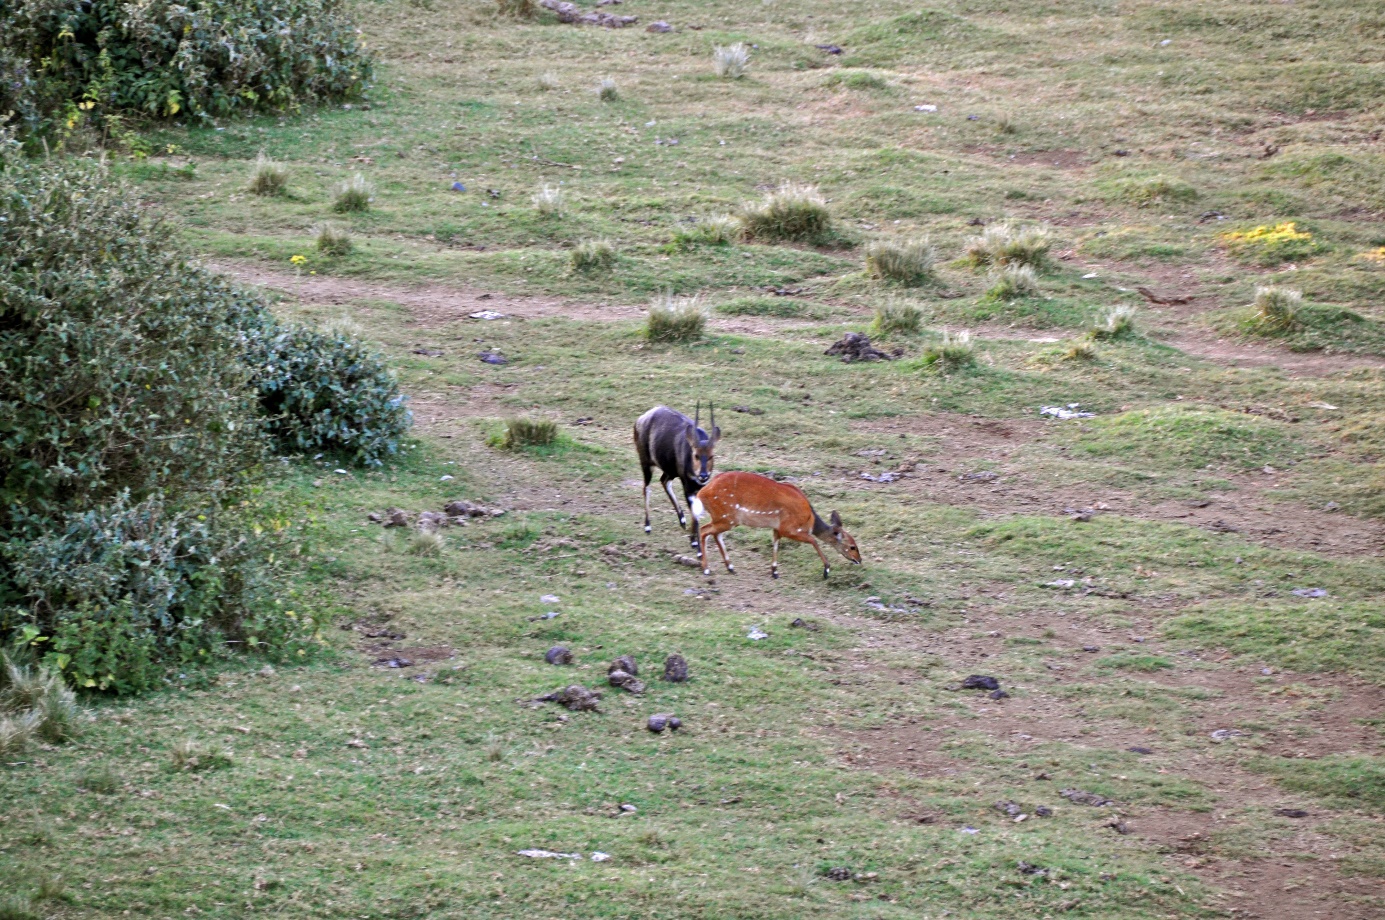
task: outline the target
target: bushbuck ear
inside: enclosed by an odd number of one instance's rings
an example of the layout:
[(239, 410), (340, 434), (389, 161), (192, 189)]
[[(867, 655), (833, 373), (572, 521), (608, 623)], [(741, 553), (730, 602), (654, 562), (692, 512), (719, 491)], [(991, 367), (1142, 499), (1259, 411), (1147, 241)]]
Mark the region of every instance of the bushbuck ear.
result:
[(696, 448), (699, 446), (699, 441), (697, 433), (697, 427), (694, 425), (688, 427), (685, 432), (687, 441), (691, 447)]
[(720, 439), (721, 435), (721, 429), (717, 426), (714, 425), (711, 435), (711, 441), (714, 443)]
[(831, 512), (829, 520), (834, 530), (840, 531), (842, 528), (842, 521), (838, 512), (834, 510)]

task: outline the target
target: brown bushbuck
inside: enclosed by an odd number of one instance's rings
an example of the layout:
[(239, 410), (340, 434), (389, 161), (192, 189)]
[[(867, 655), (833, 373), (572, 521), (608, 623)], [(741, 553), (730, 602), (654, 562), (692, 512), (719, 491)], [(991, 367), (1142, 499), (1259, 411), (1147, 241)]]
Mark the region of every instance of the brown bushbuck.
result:
[[(710, 408), (710, 434), (700, 427), (700, 400), (693, 419), (664, 406), (654, 407), (639, 418), (634, 427), (634, 440), (644, 479), (644, 530), (651, 533), (650, 510), (650, 487), (654, 466), (659, 466), (661, 486), (672, 503), (681, 527), (688, 528), (689, 522), (673, 494), (670, 483), (675, 479), (679, 480), (690, 508), (692, 499), (711, 476), (714, 464), (714, 448), (722, 433), (715, 423), (714, 408)], [(695, 519), (691, 523), (690, 542), (695, 550), (701, 551), (697, 537), (697, 524)]]
[(778, 578), (778, 553), (781, 537), (812, 545), (823, 562), (823, 578), (829, 577), (830, 567), (819, 540), (825, 541), (853, 564), (862, 564), (861, 554), (853, 537), (844, 530), (838, 512), (832, 511), (827, 522), (816, 514), (803, 491), (796, 486), (750, 472), (726, 472), (717, 476), (699, 490), (690, 505), (699, 526), (704, 575), (710, 575), (710, 564), (706, 549), (707, 540), (715, 538), (728, 572), (735, 572), (728, 558), (722, 534), (738, 525), (773, 529), (773, 546), (772, 577)]

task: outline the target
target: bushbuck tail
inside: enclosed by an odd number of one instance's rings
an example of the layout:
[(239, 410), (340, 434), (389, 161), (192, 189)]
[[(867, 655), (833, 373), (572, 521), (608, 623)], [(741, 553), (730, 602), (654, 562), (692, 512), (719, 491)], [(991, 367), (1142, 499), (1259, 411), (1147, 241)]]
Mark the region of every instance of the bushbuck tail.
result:
[(796, 486), (750, 472), (728, 472), (718, 475), (699, 491), (690, 504), (699, 525), (699, 537), (703, 551), (703, 574), (710, 575), (710, 556), (706, 554), (706, 542), (714, 537), (728, 572), (735, 572), (729, 560), (722, 534), (736, 526), (773, 529), (773, 546), (772, 577), (778, 578), (778, 554), (781, 537), (812, 545), (823, 562), (823, 578), (830, 576), (830, 566), (822, 548), (822, 542), (826, 542), (853, 564), (862, 564), (861, 555), (854, 538), (843, 529), (839, 513), (832, 511), (827, 522), (817, 515), (803, 491)]
[[(650, 506), (651, 482), (655, 465), (660, 469), (660, 482), (678, 517), (680, 526), (689, 529), (689, 519), (675, 498), (670, 483), (676, 479), (680, 482), (690, 510), (692, 499), (712, 475), (714, 463), (714, 448), (722, 433), (715, 423), (714, 408), (709, 403), (711, 433), (700, 427), (700, 400), (693, 419), (664, 406), (652, 408), (638, 419), (634, 427), (634, 440), (644, 479), (644, 530), (651, 533)], [(691, 523), (690, 540), (692, 547), (700, 552), (695, 517)]]

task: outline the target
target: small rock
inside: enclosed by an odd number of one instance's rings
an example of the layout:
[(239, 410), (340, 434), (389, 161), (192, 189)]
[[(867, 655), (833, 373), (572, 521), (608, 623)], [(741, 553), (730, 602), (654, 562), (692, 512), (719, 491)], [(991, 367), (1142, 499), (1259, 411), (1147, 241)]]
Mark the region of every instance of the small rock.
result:
[(670, 682), (687, 682), (689, 675), (687, 663), (683, 656), (675, 653), (667, 657), (664, 665), (663, 680)]
[(1017, 862), (1016, 868), (1023, 874), (1043, 877), (1048, 874), (1048, 870), (1021, 860)]
[(1243, 732), (1233, 729), (1219, 729), (1210, 733), (1210, 737), (1214, 742), (1221, 743), (1235, 737), (1244, 736)]
[(624, 671), (631, 676), (637, 676), (639, 672), (635, 661), (631, 655), (623, 655), (616, 658), (608, 667), (608, 674), (618, 670)]
[(373, 523), (380, 523), (383, 521), (383, 517), (380, 513), (372, 512), (367, 515), (368, 520)]
[(1328, 596), (1329, 592), (1325, 589), (1321, 588), (1296, 588), (1290, 592), (1296, 596), (1307, 598), (1320, 598)]
[(1034, 809), (1034, 814), (1039, 817), (1050, 817), (1053, 813), (1049, 807), (1040, 805)]
[(484, 363), (492, 365), (505, 365), (509, 363), (505, 357), (495, 352), (482, 352), (477, 354), (478, 359)]
[(1002, 689), (997, 689), (987, 694), (990, 699), (997, 700), (1008, 698), (1009, 694)]
[(845, 50), (834, 44), (816, 44), (815, 48), (831, 55), (841, 55)]
[(483, 517), (491, 514), (487, 509), (463, 500), (456, 500), (446, 504), (443, 509), (447, 514), (456, 517)]
[(1105, 825), (1115, 830), (1118, 834), (1125, 835), (1129, 833), (1128, 825), (1122, 820), (1117, 819)]
[(626, 683), (635, 678), (627, 672), (621, 669), (615, 669), (608, 672), (608, 683), (614, 687), (622, 687)]
[(267, 678), (275, 675), (275, 669), (270, 665), (267, 664), (258, 671), (259, 676)]
[(1149, 755), (1154, 753), (1153, 750), (1142, 746), (1132, 746), (1127, 748), (1127, 751), (1141, 755)]
[(914, 111), (924, 113), (936, 113), (938, 110), (938, 106), (934, 104), (921, 104), (914, 106)]
[(789, 624), (791, 628), (800, 628), (812, 631), (817, 631), (820, 627), (815, 623), (807, 621), (802, 618), (796, 618)]
[(752, 641), (756, 641), (768, 638), (768, 634), (759, 628), (752, 626), (748, 631), (746, 637)]
[(636, 813), (638, 810), (637, 806), (627, 803), (622, 803), (619, 807), (620, 813), (631, 814)]
[(1093, 645), (1085, 645), (1082, 650), (1085, 652), (1094, 653), (1100, 651), (1100, 647)]
[(741, 405), (743, 406), (733, 406), (732, 411), (744, 414), (748, 414), (754, 416), (759, 416), (764, 414), (764, 410), (760, 408)]
[(978, 689), (991, 691), (1000, 689), (998, 680), (992, 676), (974, 675), (970, 675), (963, 680), (961, 684), (961, 689), (967, 690), (972, 689)]
[(572, 663), (573, 657), (569, 649), (561, 646), (555, 646), (548, 650), (545, 655), (545, 659), (548, 664), (555, 665), (568, 665)]
[(1076, 804), (1100, 807), (1113, 804), (1111, 800), (1096, 794), (1075, 789), (1065, 789), (1060, 791), (1061, 796)]
[(636, 678), (630, 678), (620, 685), (623, 690), (633, 694), (641, 694), (645, 691), (646, 687), (644, 682)]
[(349, 747), (359, 749), (365, 749), (369, 747), (362, 739), (350, 739), (345, 744)]
[(412, 349), (412, 353), (415, 354), (428, 357), (440, 357), (445, 354), (440, 350), (423, 347)]
[(848, 868), (842, 867), (833, 867), (824, 873), (827, 878), (834, 881), (849, 881), (852, 877), (852, 873)]
[(581, 685), (571, 685), (535, 699), (534, 702), (557, 702), (572, 711), (599, 711), (598, 704), (601, 698), (600, 692), (591, 690)]
[(451, 183), (450, 189), (455, 192), (465, 192), (466, 188), (464, 184), (458, 181)]
[(1279, 808), (1274, 811), (1274, 815), (1291, 818), (1302, 818), (1309, 817), (1310, 813), (1306, 810), (1291, 808)]
[(646, 26), (646, 31), (652, 33), (667, 33), (673, 31), (673, 27), (668, 23), (664, 21), (656, 21)]
[(702, 568), (702, 562), (694, 556), (680, 554), (673, 557), (675, 563), (680, 565), (699, 569)]
[(1012, 801), (998, 802), (994, 805), (995, 809), (1009, 816), (1013, 817), (1021, 814), (1023, 810), (1020, 805)]
[(388, 508), (385, 513), (385, 527), (405, 527), (409, 526), (411, 522), (408, 513), (398, 508)]

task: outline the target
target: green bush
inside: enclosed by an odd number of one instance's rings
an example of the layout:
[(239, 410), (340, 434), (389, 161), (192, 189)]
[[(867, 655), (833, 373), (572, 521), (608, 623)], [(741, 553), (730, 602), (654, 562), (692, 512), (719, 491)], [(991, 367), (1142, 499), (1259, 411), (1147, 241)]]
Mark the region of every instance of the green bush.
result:
[(281, 449), (293, 452), (325, 451), (343, 454), (355, 462), (375, 466), (399, 450), (401, 439), (413, 420), (394, 378), (382, 359), (357, 339), (344, 334), (325, 333), (298, 326), (272, 326), (251, 340), (250, 359), (256, 369), (255, 381), (268, 427)]
[(318, 101), (352, 98), (364, 92), (371, 78), (371, 60), (358, 43), (356, 30), (344, 12), (344, 0), (196, 0), (183, 4), (167, 0), (12, 0), (0, 7), (0, 76), (5, 78), (0, 94), (0, 113), (15, 111), (22, 131), (72, 124), (89, 115), (97, 118), (123, 112), (162, 118), (186, 115), (205, 119), (258, 110), (285, 110)]

